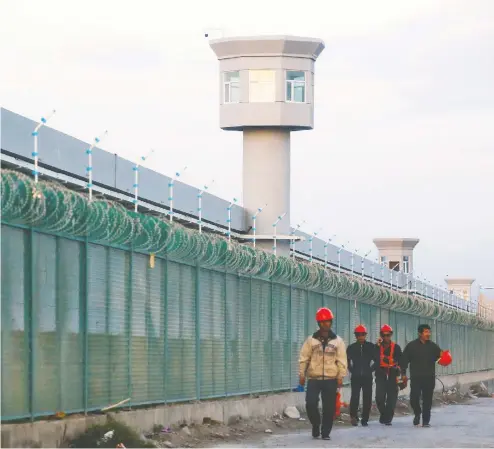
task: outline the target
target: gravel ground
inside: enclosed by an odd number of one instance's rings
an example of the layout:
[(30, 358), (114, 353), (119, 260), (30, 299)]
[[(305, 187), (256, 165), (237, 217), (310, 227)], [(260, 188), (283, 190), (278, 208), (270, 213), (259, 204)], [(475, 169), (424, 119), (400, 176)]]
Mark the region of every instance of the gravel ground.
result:
[(368, 428), (338, 427), (334, 428), (331, 441), (313, 440), (309, 435), (307, 428), (285, 433), (275, 433), (260, 438), (246, 439), (240, 444), (223, 444), (215, 447), (296, 447), (300, 448), (319, 447), (383, 448), (388, 447), (419, 448), (442, 448), (485, 447), (494, 448), (494, 398), (473, 399), (467, 403), (452, 405), (443, 405), (433, 408), (431, 424), (432, 428), (413, 428), (411, 416), (400, 416), (395, 418), (392, 427), (383, 426), (375, 421), (370, 422)]

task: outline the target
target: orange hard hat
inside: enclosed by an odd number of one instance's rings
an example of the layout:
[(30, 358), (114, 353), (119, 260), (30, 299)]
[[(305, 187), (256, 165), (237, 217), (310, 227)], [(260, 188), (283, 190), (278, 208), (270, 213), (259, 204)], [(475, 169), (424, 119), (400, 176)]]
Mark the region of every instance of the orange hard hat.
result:
[(382, 333), (386, 332), (391, 333), (393, 332), (393, 330), (391, 326), (387, 324), (385, 324), (381, 327), (380, 332)]
[(446, 351), (443, 351), (440, 358), (439, 357), (438, 363), (443, 366), (447, 366), (451, 364), (453, 359), (452, 360), (452, 356), (449, 350), (444, 350)]
[(318, 310), (316, 314), (316, 320), (317, 322), (333, 320), (334, 316), (331, 310), (323, 307)]
[(367, 328), (363, 325), (359, 325), (355, 328), (354, 333), (367, 333)]

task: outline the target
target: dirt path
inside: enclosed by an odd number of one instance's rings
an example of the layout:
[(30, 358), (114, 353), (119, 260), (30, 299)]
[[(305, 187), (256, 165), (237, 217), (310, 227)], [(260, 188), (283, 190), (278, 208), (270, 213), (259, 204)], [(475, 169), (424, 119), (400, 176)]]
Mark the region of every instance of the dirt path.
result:
[(487, 447), (494, 448), (494, 398), (475, 399), (467, 404), (441, 406), (433, 409), (431, 428), (416, 428), (412, 426), (411, 416), (396, 417), (392, 427), (383, 426), (373, 421), (368, 428), (337, 427), (332, 431), (332, 441), (313, 440), (310, 436), (307, 429), (269, 435), (259, 438), (246, 439), (240, 444), (231, 444), (217, 445), (216, 448), (227, 447), (317, 447), (343, 447), (362, 448), (367, 447), (378, 448), (391, 447), (418, 448), (441, 447)]

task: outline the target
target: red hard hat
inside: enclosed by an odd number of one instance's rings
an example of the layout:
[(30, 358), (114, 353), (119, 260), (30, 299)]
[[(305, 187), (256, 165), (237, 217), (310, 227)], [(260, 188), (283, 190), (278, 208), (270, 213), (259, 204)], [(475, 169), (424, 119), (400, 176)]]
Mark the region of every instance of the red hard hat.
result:
[(443, 351), (440, 358), (439, 357), (438, 363), (443, 366), (447, 366), (451, 364), (453, 359), (452, 360), (452, 356), (449, 350), (444, 350), (446, 351)]
[(367, 328), (363, 325), (359, 325), (355, 328), (354, 333), (367, 333)]
[(388, 332), (392, 333), (393, 331), (392, 327), (390, 325), (386, 324), (382, 326), (380, 330), (381, 333)]
[(317, 322), (333, 320), (334, 316), (331, 310), (327, 308), (321, 308), (317, 311), (316, 316), (316, 320)]

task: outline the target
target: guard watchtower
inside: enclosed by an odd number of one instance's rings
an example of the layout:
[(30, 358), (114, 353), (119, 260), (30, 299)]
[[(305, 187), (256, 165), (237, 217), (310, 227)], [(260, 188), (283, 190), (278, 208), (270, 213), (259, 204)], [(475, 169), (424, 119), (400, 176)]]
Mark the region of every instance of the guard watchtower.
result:
[[(314, 123), (314, 67), (316, 59), (324, 49), (324, 44), (320, 39), (286, 36), (268, 36), (264, 37), (241, 37), (212, 40), (210, 44), (220, 63), (220, 127), (225, 130), (243, 131), (243, 203), (250, 216), (259, 208), (268, 205), (257, 219), (257, 234), (272, 235), (273, 224), (279, 215), (286, 214), (276, 230), (281, 241), (278, 247), (281, 254), (287, 255), (289, 251), (288, 240), (282, 241), (290, 233), (290, 132), (313, 129)], [(258, 242), (263, 249), (271, 249), (272, 238)]]

